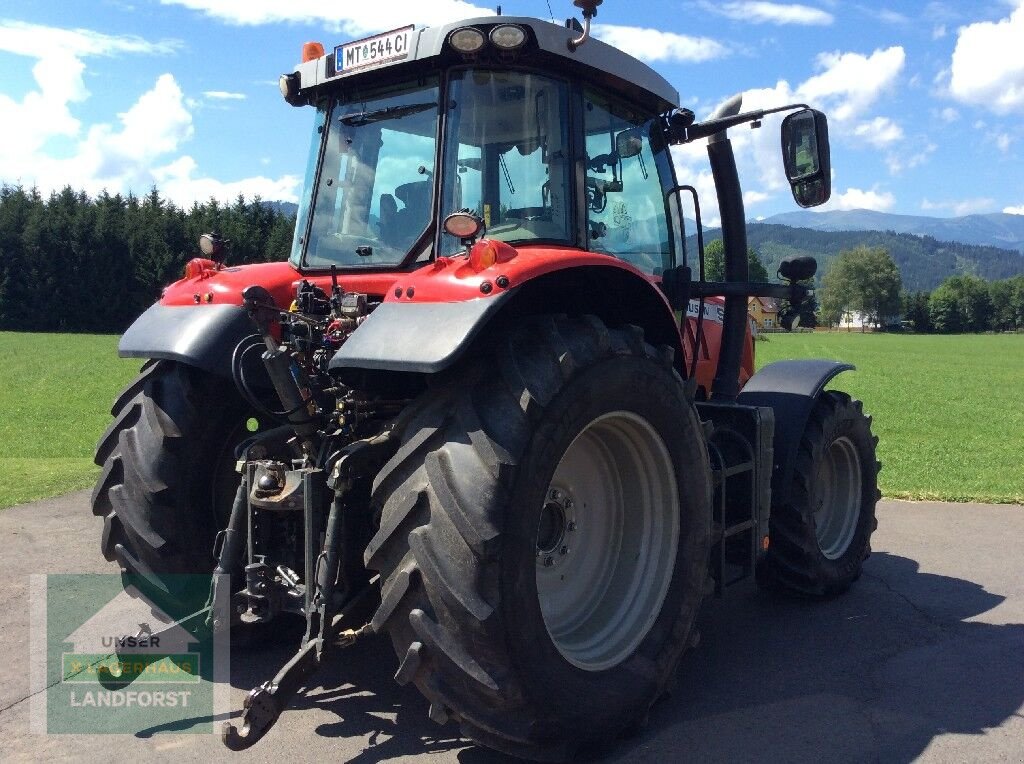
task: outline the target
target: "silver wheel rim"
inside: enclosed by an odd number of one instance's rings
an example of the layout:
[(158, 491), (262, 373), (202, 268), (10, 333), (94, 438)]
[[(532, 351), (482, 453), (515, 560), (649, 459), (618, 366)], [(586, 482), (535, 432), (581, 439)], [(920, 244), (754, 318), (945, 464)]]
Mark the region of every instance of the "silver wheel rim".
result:
[(597, 672), (614, 667), (630, 656), (648, 633), (661, 610), (674, 570), (679, 534), (679, 502), (673, 462), (663, 440), (643, 417), (619, 410), (596, 418), (573, 440), (557, 466), (542, 509), (536, 539), (536, 579), (539, 601), (548, 634), (563, 657), (578, 668)]
[(828, 559), (837, 559), (847, 552), (855, 534), (860, 513), (862, 487), (860, 458), (857, 449), (848, 437), (839, 437), (831, 443), (822, 461), (817, 478), (817, 491), (818, 501), (814, 513), (815, 531), (821, 553)]

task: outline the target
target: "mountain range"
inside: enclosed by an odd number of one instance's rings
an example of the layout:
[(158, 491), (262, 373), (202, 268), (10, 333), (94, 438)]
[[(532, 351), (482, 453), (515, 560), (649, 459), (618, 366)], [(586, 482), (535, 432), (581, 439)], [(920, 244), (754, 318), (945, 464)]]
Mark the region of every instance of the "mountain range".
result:
[(817, 212), (804, 210), (781, 213), (757, 222), (769, 224), (776, 224), (822, 231), (888, 231), (932, 237), (936, 240), (997, 247), (1024, 252), (1024, 215), (1002, 213), (978, 214), (947, 218), (892, 214), (863, 209), (855, 210)]

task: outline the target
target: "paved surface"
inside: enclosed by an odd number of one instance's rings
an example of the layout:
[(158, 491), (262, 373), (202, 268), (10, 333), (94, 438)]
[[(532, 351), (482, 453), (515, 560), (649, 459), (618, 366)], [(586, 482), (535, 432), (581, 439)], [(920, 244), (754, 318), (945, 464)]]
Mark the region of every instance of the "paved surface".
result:
[[(702, 645), (683, 660), (677, 692), (654, 708), (647, 731), (606, 751), (599, 762), (669, 761), (904, 762), (1024, 761), (1024, 507), (885, 502), (878, 507), (880, 524), (862, 580), (847, 595), (826, 603), (794, 602), (758, 594), (751, 585), (727, 600), (713, 602), (701, 617)], [(96, 549), (101, 523), (89, 514), (85, 492), (0, 511), (0, 760), (227, 760), (227, 753), (212, 735), (167, 734), (154, 736), (40, 736), (29, 732), (28, 623), (27, 572), (110, 572)], [(409, 760), (470, 763), (508, 760), (462, 741), (453, 726), (439, 727), (428, 721), (426, 704), (414, 689), (397, 687), (391, 679), (397, 661), (383, 640), (359, 645), (328, 666), (320, 678), (328, 685), (299, 700), (264, 740), (249, 752), (232, 756), (239, 762), (256, 760), (377, 762)], [(232, 669), (233, 699), (239, 704), (246, 689), (270, 676), (288, 655), (288, 650), (267, 648), (244, 663), (237, 654)]]

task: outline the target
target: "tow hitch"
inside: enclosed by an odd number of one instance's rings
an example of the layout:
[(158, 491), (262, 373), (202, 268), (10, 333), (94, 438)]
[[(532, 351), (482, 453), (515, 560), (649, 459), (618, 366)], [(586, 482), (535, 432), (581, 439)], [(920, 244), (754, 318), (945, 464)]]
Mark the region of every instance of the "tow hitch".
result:
[(275, 723), (295, 695), (305, 684), (306, 680), (320, 668), (326, 655), (330, 654), (335, 647), (349, 647), (361, 638), (375, 633), (369, 622), (356, 629), (344, 628), (356, 620), (354, 614), (372, 607), (378, 588), (375, 583), (368, 587), (340, 613), (333, 618), (330, 627), (325, 630), (324, 636), (308, 641), (280, 670), (273, 678), (250, 691), (244, 702), (240, 728), (226, 721), (221, 727), (221, 740), (232, 751), (244, 750), (258, 742)]

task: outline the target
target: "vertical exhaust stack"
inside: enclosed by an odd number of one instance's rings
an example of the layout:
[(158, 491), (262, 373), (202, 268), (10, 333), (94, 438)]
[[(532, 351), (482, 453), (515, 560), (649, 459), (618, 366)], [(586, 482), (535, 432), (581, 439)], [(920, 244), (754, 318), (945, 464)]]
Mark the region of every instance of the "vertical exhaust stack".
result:
[[(733, 149), (725, 129), (710, 136), (707, 149), (717, 193), (722, 229), (726, 282), (745, 282), (749, 280), (744, 206)], [(711, 396), (713, 400), (728, 401), (736, 400), (739, 390), (738, 378), (746, 327), (747, 301), (744, 296), (726, 296), (722, 336), (718, 363)], [(739, 114), (743, 97), (737, 94), (725, 102), (711, 115), (710, 120)]]

